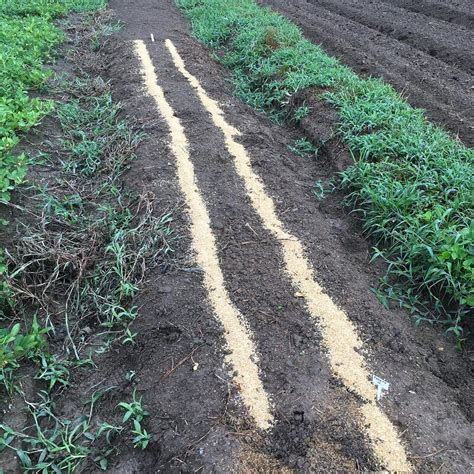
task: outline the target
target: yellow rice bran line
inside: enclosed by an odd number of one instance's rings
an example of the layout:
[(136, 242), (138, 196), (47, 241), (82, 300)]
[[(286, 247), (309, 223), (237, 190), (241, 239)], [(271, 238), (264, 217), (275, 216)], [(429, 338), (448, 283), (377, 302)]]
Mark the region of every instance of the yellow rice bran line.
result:
[(191, 224), (192, 244), (197, 263), (204, 271), (204, 284), (214, 311), (224, 328), (226, 342), (230, 353), (226, 360), (236, 373), (235, 380), (238, 384), (243, 401), (259, 428), (266, 429), (270, 427), (273, 420), (268, 399), (259, 376), (256, 351), (249, 330), (245, 325), (243, 317), (231, 301), (225, 287), (224, 278), (218, 261), (216, 241), (211, 229), (208, 211), (196, 183), (193, 164), (190, 159), (188, 142), (182, 125), (165, 97), (162, 89), (158, 84), (158, 79), (150, 56), (144, 42), (138, 39), (134, 42), (136, 53), (141, 62), (143, 78), (148, 92), (153, 98), (161, 115), (169, 127), (170, 133), (170, 148), (176, 159), (177, 174), (182, 193), (185, 197)]

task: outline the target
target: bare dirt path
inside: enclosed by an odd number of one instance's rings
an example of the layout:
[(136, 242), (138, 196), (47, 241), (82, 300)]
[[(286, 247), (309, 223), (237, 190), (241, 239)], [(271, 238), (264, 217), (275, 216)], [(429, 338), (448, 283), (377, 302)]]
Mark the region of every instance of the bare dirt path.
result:
[[(383, 309), (369, 289), (376, 284), (379, 268), (368, 265), (369, 245), (361, 236), (357, 223), (344, 212), (337, 194), (318, 204), (311, 192), (314, 179), (333, 175), (333, 166), (297, 157), (287, 149), (295, 133), (272, 123), (235, 99), (226, 72), (210, 59), (207, 51), (192, 38), (187, 24), (171, 0), (142, 0), (135, 2), (112, 0), (110, 5), (125, 26), (108, 52), (110, 61), (107, 74), (126, 111), (143, 124), (148, 136), (128, 177), (131, 186), (152, 191), (175, 212), (181, 259), (176, 268), (162, 269), (152, 275), (135, 328), (140, 335), (138, 347), (110, 354), (92, 379), (83, 382), (85, 388), (108, 376), (122, 383), (123, 370), (135, 370), (139, 390), (150, 413), (150, 429), (157, 437), (145, 452), (123, 449), (112, 467), (115, 472), (224, 471), (251, 472), (296, 469), (300, 471), (338, 469), (348, 471), (402, 466), (405, 451), (411, 468), (423, 471), (467, 472), (473, 468), (471, 413), (472, 382), (466, 360), (433, 328), (416, 328), (402, 311)], [(333, 360), (334, 345), (320, 319), (314, 318), (307, 306), (308, 295), (295, 289), (291, 266), (285, 263), (285, 248), (265, 223), (264, 210), (252, 197), (244, 177), (237, 172), (235, 155), (196, 90), (175, 64), (165, 41), (170, 38), (190, 74), (194, 76), (210, 99), (216, 99), (226, 122), (241, 133), (234, 137), (250, 159), (251, 169), (263, 182), (265, 191), (275, 204), (275, 214), (287, 231), (304, 245), (307, 262), (331, 304), (337, 304), (362, 344), (355, 357), (343, 361), (350, 369), (346, 378)], [(266, 396), (270, 402), (271, 428), (260, 425), (246, 394), (241, 366), (237, 369), (228, 330), (212, 297), (215, 286), (206, 281), (206, 261), (200, 259), (196, 229), (208, 221), (215, 245), (217, 265), (222, 273), (224, 290), (253, 342), (256, 357), (251, 357)], [(400, 438), (389, 442), (373, 437), (380, 425), (371, 426), (362, 414), (370, 406), (376, 407)], [(369, 387), (372, 372), (391, 382), (390, 390), (379, 403), (370, 402), (373, 388), (362, 394), (360, 387)], [(159, 103), (151, 96), (143, 74), (143, 57), (148, 57), (156, 75), (148, 77), (163, 91)], [(202, 197), (201, 220), (189, 210), (193, 192)], [(173, 142), (173, 123), (179, 123), (188, 143)], [(187, 177), (195, 186), (187, 186), (180, 172), (180, 160), (187, 165)], [(365, 377), (361, 377), (357, 358), (367, 362)], [(137, 55), (136, 41), (141, 41), (143, 56)], [(162, 114), (166, 103), (173, 114)], [(341, 339), (347, 326), (341, 323)], [(355, 376), (353, 387), (346, 381)], [(380, 446), (390, 447), (381, 454)]]
[[(262, 0), (262, 4), (269, 5), (287, 16), (302, 28), (306, 36), (361, 74), (382, 77), (399, 91), (404, 93), (412, 105), (425, 109), (431, 119), (459, 137), (466, 145), (474, 145), (474, 86), (473, 69), (474, 33), (472, 23), (462, 25), (439, 18), (437, 4), (444, 11), (447, 2), (406, 2), (384, 1), (365, 2), (357, 0), (338, 1), (334, 0)], [(461, 2), (459, 6), (449, 1), (452, 18), (469, 19), (474, 15), (473, 6)], [(409, 7), (416, 4), (415, 9)]]

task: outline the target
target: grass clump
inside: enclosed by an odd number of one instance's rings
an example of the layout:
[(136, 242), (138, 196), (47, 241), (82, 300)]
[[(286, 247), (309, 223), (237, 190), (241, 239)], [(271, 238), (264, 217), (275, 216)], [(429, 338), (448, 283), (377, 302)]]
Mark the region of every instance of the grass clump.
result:
[(292, 152), (298, 156), (303, 157), (310, 155), (317, 155), (318, 150), (307, 138), (303, 137), (293, 141), (292, 145), (287, 146)]
[(417, 315), (418, 319), (444, 321), (458, 338), (462, 338), (462, 326), (474, 306), (474, 218), (473, 209), (474, 151), (452, 138), (444, 131), (428, 122), (422, 111), (411, 107), (392, 87), (377, 79), (362, 79), (347, 67), (304, 38), (298, 27), (280, 15), (259, 5), (253, 0), (176, 0), (191, 21), (194, 33), (201, 41), (218, 51), (215, 57), (232, 70), (237, 95), (256, 109), (269, 115), (278, 122), (296, 120), (290, 114), (289, 99), (302, 88), (314, 87), (324, 91), (317, 97), (334, 105), (339, 113), (338, 133), (345, 141), (355, 158), (355, 163), (342, 173), (342, 184), (348, 193), (348, 202), (362, 215), (365, 233), (372, 238), (376, 246), (375, 256), (380, 256), (388, 262), (388, 272), (384, 281), (391, 295)]

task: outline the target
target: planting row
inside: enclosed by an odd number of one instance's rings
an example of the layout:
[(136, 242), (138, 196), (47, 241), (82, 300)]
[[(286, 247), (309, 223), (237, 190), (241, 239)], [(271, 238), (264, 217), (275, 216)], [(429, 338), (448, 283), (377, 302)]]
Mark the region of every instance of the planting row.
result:
[[(140, 289), (147, 270), (161, 260), (168, 251), (169, 215), (155, 216), (154, 196), (150, 193), (137, 195), (124, 189), (122, 177), (144, 135), (119, 116), (121, 108), (112, 98), (109, 85), (100, 78), (87, 76), (85, 60), (101, 43), (103, 34), (117, 29), (117, 25), (108, 23), (106, 14), (93, 14), (76, 19), (73, 57), (81, 61), (70, 65), (70, 70), (81, 71), (77, 77), (69, 72), (53, 79), (51, 72), (43, 68), (43, 62), (52, 60), (53, 47), (66, 37), (52, 21), (68, 11), (89, 10), (103, 5), (102, 0), (38, 0), (18, 2), (0, 0), (0, 35), (3, 66), (0, 72), (0, 123), (2, 140), (0, 149), (1, 193), (2, 206), (15, 209), (16, 231), (11, 224), (2, 238), (8, 248), (0, 266), (2, 281), (0, 308), (0, 400), (3, 408), (0, 414), (0, 464), (6, 471), (73, 472), (88, 462), (90, 469), (106, 469), (111, 455), (117, 451), (119, 442), (131, 449), (146, 449), (152, 437), (145, 427), (147, 413), (138, 394), (133, 372), (124, 375), (132, 393), (124, 393), (111, 386), (98, 387), (84, 398), (84, 393), (79, 393), (77, 409), (72, 413), (63, 407), (75, 397), (57, 397), (61, 393), (74, 391), (76, 377), (82, 377), (113, 344), (134, 346), (137, 334), (131, 326), (139, 312), (133, 300)], [(39, 145), (25, 147), (32, 156), (16, 154), (14, 149), (24, 132), (36, 125), (47, 112), (50, 116), (47, 127), (38, 128), (34, 138), (41, 138)], [(97, 413), (99, 404), (112, 393), (121, 400), (107, 419)], [(58, 97), (58, 102), (29, 97), (29, 92), (34, 89)], [(33, 169), (27, 186), (25, 180), (28, 164)], [(94, 67), (98, 66), (98, 58), (94, 57)]]
[[(374, 255), (383, 257), (388, 263), (388, 273), (384, 281), (388, 294), (417, 315), (418, 319), (440, 320), (448, 324), (448, 329), (461, 338), (463, 322), (474, 305), (472, 294), (474, 270), (472, 211), (473, 207), (471, 183), (474, 177), (474, 152), (428, 121), (422, 111), (411, 107), (392, 87), (377, 79), (363, 79), (318, 47), (305, 39), (298, 27), (280, 15), (259, 6), (254, 0), (178, 0), (178, 4), (191, 19), (194, 33), (203, 42), (218, 51), (216, 58), (232, 70), (237, 95), (257, 109), (282, 122), (296, 117), (290, 115), (290, 98), (297, 92), (307, 88), (316, 88), (320, 91), (314, 99), (331, 103), (338, 112), (337, 132), (343, 139), (354, 157), (354, 163), (342, 173), (342, 186), (347, 190), (349, 203), (362, 215), (365, 231), (377, 247)], [(298, 119), (310, 110), (304, 106), (297, 110)]]

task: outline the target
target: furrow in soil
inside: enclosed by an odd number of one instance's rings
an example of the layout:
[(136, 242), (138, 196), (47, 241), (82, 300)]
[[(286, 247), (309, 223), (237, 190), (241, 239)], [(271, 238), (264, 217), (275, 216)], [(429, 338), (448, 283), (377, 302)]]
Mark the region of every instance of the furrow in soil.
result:
[(386, 0), (386, 2), (401, 8), (418, 13), (450, 23), (454, 23), (461, 26), (472, 29), (474, 26), (474, 15), (472, 9), (472, 3), (468, 0), (455, 2), (443, 0)]
[(280, 244), (285, 267), (295, 288), (305, 300), (307, 308), (312, 318), (320, 325), (331, 368), (349, 390), (354, 390), (366, 403), (361, 409), (361, 414), (375, 453), (382, 465), (390, 470), (411, 470), (404, 449), (393, 426), (377, 405), (375, 398), (375, 388), (369, 381), (369, 374), (364, 360), (360, 353), (363, 348), (355, 328), (347, 317), (324, 292), (314, 277), (314, 273), (306, 259), (303, 246), (297, 238), (286, 230), (276, 214), (273, 200), (267, 193), (260, 178), (253, 171), (249, 156), (244, 146), (234, 139), (241, 134), (238, 130), (228, 124), (221, 109), (216, 101), (210, 98), (197, 79), (188, 72), (182, 59), (171, 41), (167, 39), (166, 44), (177, 68), (186, 78), (195, 90), (204, 107), (211, 116), (214, 123), (223, 133), (227, 150), (234, 160), (235, 170), (243, 181), (250, 199), (264, 226)]
[(144, 79), (148, 92), (154, 99), (161, 115), (169, 126), (171, 139), (171, 149), (176, 159), (177, 172), (182, 191), (185, 196), (191, 223), (191, 231), (197, 264), (203, 269), (204, 281), (210, 301), (219, 320), (224, 327), (226, 340), (229, 351), (228, 362), (235, 372), (235, 379), (241, 391), (243, 399), (258, 427), (266, 430), (271, 425), (272, 419), (269, 401), (261, 383), (256, 363), (258, 359), (251, 336), (246, 326), (245, 320), (232, 303), (226, 290), (223, 276), (218, 262), (215, 238), (210, 227), (208, 213), (196, 182), (193, 165), (190, 160), (188, 143), (183, 127), (165, 97), (162, 89), (158, 84), (158, 78), (144, 42), (138, 39), (135, 43), (136, 52), (141, 61)]
[[(306, 0), (292, 0), (288, 2), (280, 0), (261, 0), (263, 4), (269, 5), (298, 24), (309, 39), (318, 44), (362, 75), (381, 77), (391, 84), (408, 99), (412, 105), (426, 110), (428, 117), (470, 146), (474, 145), (474, 79), (471, 73), (449, 64), (422, 51), (363, 24), (340, 15), (327, 9), (323, 5), (312, 3)], [(457, 36), (451, 31), (448, 35), (454, 42)], [(406, 29), (414, 28), (407, 22)], [(431, 28), (425, 20), (426, 28)], [(359, 11), (365, 12), (365, 7)]]

